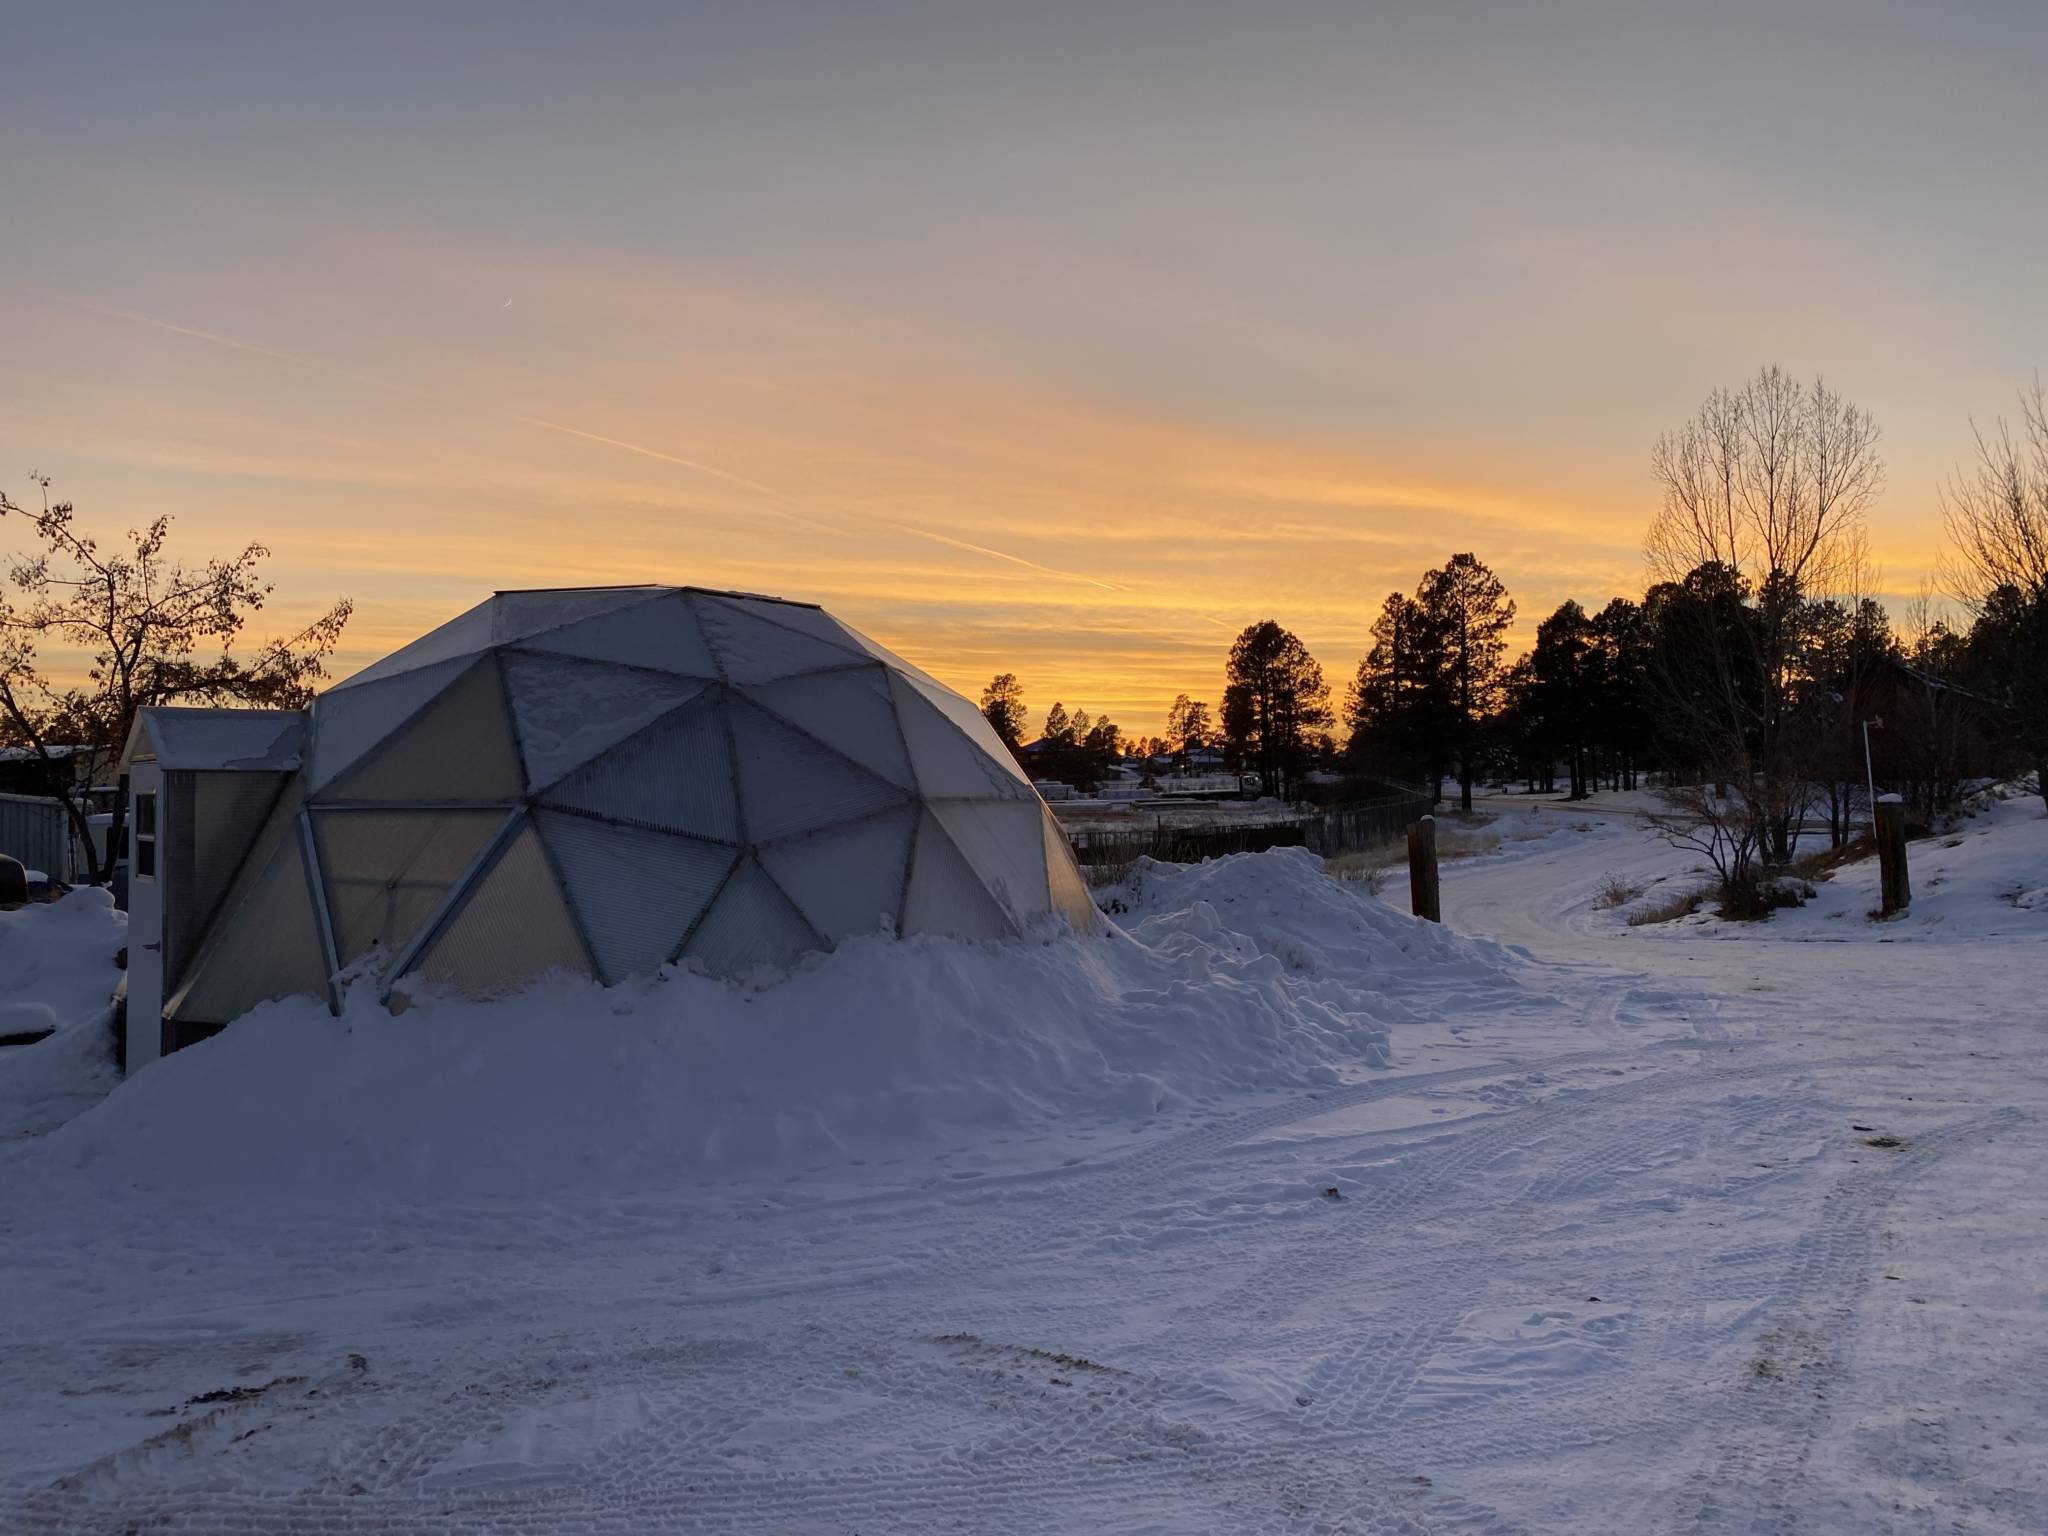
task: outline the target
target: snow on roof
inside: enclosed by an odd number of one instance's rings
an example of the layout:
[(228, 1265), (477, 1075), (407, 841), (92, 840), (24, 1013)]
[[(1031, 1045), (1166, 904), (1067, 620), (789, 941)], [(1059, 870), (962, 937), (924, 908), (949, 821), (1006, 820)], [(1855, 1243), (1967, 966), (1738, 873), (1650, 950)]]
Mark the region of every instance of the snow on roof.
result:
[(153, 758), (166, 770), (252, 770), (289, 771), (299, 767), (305, 719), (302, 711), (257, 709), (150, 707), (139, 710), (123, 758), (124, 765), (138, 758)]

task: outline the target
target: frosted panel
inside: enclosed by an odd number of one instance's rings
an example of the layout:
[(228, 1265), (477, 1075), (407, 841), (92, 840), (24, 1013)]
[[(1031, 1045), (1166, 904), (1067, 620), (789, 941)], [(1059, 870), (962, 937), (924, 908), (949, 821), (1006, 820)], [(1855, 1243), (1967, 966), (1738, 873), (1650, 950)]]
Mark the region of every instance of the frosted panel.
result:
[(707, 679), (719, 677), (718, 667), (694, 614), (680, 593), (673, 593), (529, 638), (523, 646), (558, 654), (624, 663)]
[(740, 801), (748, 837), (759, 842), (838, 823), (908, 800), (908, 794), (740, 699), (731, 701), (728, 712), (739, 767)]
[(327, 787), (321, 798), (339, 800), (514, 801), (524, 793), (523, 773), (507, 716), (503, 688), (494, 658), (486, 656), (358, 764)]
[(1051, 909), (1065, 918), (1078, 934), (1096, 933), (1101, 925), (1100, 914), (1073, 857), (1065, 836), (1050, 811), (1042, 810)]
[(998, 769), (1027, 790), (1031, 789), (1029, 778), (975, 704), (918, 671), (903, 676), (913, 689), (981, 749)]
[(601, 614), (646, 603), (658, 595), (660, 588), (644, 587), (574, 588), (499, 593), (491, 608), (494, 615), (493, 640), (497, 645), (515, 642)]
[(704, 699), (658, 721), (565, 778), (544, 795), (543, 803), (643, 825), (731, 842), (738, 840), (738, 817), (729, 740), (715, 689)]
[(813, 674), (746, 688), (745, 696), (893, 784), (910, 790), (915, 784), (885, 671), (878, 667)]
[(804, 604), (723, 595), (721, 600), (764, 621), (800, 632), (846, 653), (843, 659), (849, 661), (867, 661), (864, 648), (853, 634), (820, 608)]
[(612, 984), (634, 975), (650, 974), (674, 957), (685, 936), (724, 879), (737, 854), (729, 847), (561, 813), (541, 812), (538, 824), (590, 945), (602, 979)]
[(505, 822), (507, 813), (493, 810), (398, 811), (316, 810), (312, 821), (339, 962), (344, 967), (380, 944), (387, 962), (398, 957)]
[(806, 952), (826, 946), (797, 909), (751, 858), (740, 865), (712, 905), (685, 948), (685, 955), (701, 962), (711, 973), (736, 978), (761, 967), (786, 967)]
[(312, 738), (307, 757), (308, 789), (315, 793), (384, 742), (431, 701), (479, 663), (473, 655), (443, 661), (376, 682), (363, 682), (364, 673), (319, 697), (312, 712)]
[(863, 664), (870, 659), (858, 650), (817, 638), (761, 617), (730, 600), (692, 592), (689, 599), (727, 679), (735, 683), (761, 683), (804, 672)]
[(918, 812), (907, 806), (846, 826), (807, 834), (764, 845), (758, 853), (765, 868), (819, 934), (830, 940), (894, 929), (903, 909), (911, 839)]
[(491, 606), (485, 603), (460, 615), (339, 683), (322, 698), (331, 699), (338, 693), (397, 676), (422, 667), (475, 655), (492, 644), (493, 618)]
[(295, 809), (280, 805), (223, 911), (222, 920), (165, 1012), (176, 1021), (198, 1023), (227, 1023), (269, 999), (301, 994), (325, 999), (328, 976), (297, 830)]
[(464, 898), (453, 919), (418, 964), (417, 973), (427, 980), (483, 999), (513, 991), (553, 969), (588, 975), (588, 956), (564, 902), (558, 880), (534, 828), (528, 824), (513, 839), (496, 862)]
[(703, 681), (574, 659), (507, 650), (500, 656), (529, 785), (539, 790), (696, 696), (706, 685)]
[(1048, 896), (1042, 805), (1034, 802), (949, 802), (930, 807), (989, 891), (1020, 928), (1046, 912)]
[[(898, 706), (897, 715), (908, 743), (912, 763), (922, 793), (929, 797), (1003, 798), (1036, 801), (1037, 796), (1026, 781), (999, 762), (946, 718), (928, 698), (902, 676), (892, 676), (891, 684)], [(997, 750), (1009, 757), (998, 741)]]
[(999, 938), (1015, 934), (1015, 926), (982, 884), (936, 818), (926, 810), (918, 827), (910, 888), (903, 924), (904, 934), (927, 933), (967, 938)]

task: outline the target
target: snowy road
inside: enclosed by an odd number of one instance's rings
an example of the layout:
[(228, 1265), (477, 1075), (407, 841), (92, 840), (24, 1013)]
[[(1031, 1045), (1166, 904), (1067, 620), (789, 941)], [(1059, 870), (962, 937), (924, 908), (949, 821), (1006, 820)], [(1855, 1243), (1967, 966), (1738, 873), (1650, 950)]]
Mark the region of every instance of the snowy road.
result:
[(1231, 1095), (1174, 1122), (1012, 1147), (998, 1165), (929, 1161), (627, 1197), (280, 1209), (124, 1208), (119, 1229), (83, 1224), (14, 1190), (5, 1207), (0, 1526), (53, 1531), (1008, 1532), (2037, 1532), (2048, 1529), (2048, 1053), (2043, 1050), (2048, 913), (2000, 937), (1880, 936), (1818, 914), (1769, 938), (1623, 927), (1592, 900), (1609, 871), (1668, 878), (1685, 862), (1621, 816), (1446, 869), (1444, 906), (1452, 927), (1526, 948), (1537, 962), (1526, 999), (1443, 995), (1395, 1035), (1395, 1066), (1314, 1092)]

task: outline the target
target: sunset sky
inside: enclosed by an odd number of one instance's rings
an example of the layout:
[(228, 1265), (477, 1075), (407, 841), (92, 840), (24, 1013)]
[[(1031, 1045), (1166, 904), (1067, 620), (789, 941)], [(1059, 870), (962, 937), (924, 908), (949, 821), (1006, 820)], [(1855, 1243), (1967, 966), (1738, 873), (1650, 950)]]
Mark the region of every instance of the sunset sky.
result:
[(1197, 5), (1089, 4), (14, 7), (0, 28), (10, 73), (1, 103), (0, 487), (24, 497), (34, 468), (103, 527), (174, 513), (185, 548), (203, 555), (252, 536), (273, 545), (279, 626), (348, 593), (358, 604), (340, 670), (358, 667), (503, 586), (656, 581), (732, 586), (818, 601), (968, 692), (1002, 669), (1020, 674), (1035, 718), (1056, 698), (1152, 733), (1178, 690), (1215, 699), (1231, 635), (1264, 616), (1297, 630), (1341, 687), (1384, 595), (1458, 549), (1490, 561), (1533, 621), (1561, 600), (1640, 592), (1653, 438), (1765, 362), (1826, 376), (1881, 422), (1890, 483), (1872, 529), (1889, 591), (1910, 594), (1936, 557), (1936, 485), (2048, 359), (2048, 189), (2041, 122), (2048, 7), (2040, 4)]

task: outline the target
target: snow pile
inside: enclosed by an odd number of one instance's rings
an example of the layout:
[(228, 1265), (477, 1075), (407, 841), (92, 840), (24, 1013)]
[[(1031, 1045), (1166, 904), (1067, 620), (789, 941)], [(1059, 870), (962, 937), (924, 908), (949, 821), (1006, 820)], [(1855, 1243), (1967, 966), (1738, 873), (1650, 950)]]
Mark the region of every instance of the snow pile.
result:
[(121, 977), (114, 958), (125, 941), (125, 915), (114, 911), (108, 891), (83, 887), (56, 901), (0, 911), (0, 1036), (56, 1029), (58, 1036), (35, 1045), (0, 1048), (0, 1142), (50, 1128), (113, 1087), (112, 1037), (108, 1022), (112, 994)]
[(446, 1198), (660, 1180), (721, 1169), (840, 1161), (916, 1144), (985, 1147), (1010, 1131), (1131, 1122), (1230, 1092), (1323, 1085), (1388, 1060), (1391, 1026), (1431, 1007), (1515, 992), (1503, 952), (1420, 923), (1324, 875), (1314, 855), (1285, 849), (1187, 868), (1145, 865), (1126, 927), (1084, 939), (1062, 928), (1010, 943), (857, 939), (757, 991), (686, 972), (610, 989), (559, 976), (495, 1004), (432, 996), (393, 1018), (359, 988), (341, 1020), (299, 999), (262, 1007), (214, 1039), (165, 1059), (48, 1140), (38, 1157), (119, 1183), (231, 1194), (297, 1193)]

